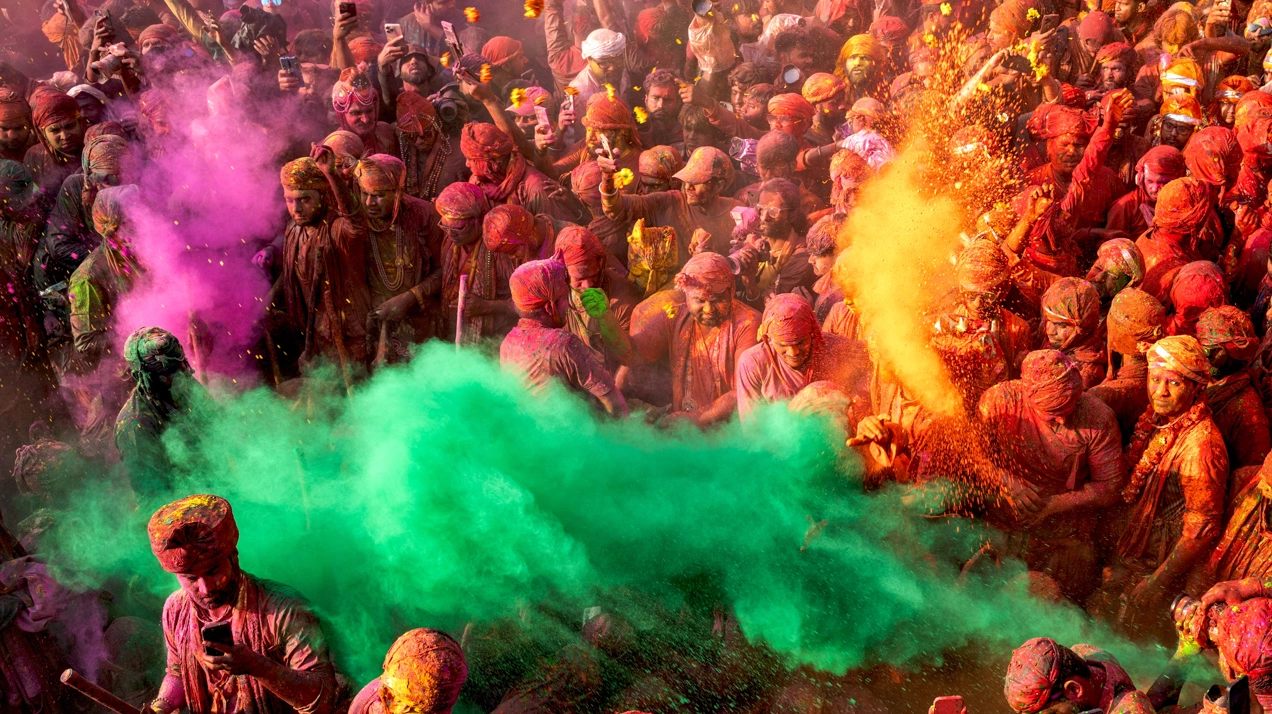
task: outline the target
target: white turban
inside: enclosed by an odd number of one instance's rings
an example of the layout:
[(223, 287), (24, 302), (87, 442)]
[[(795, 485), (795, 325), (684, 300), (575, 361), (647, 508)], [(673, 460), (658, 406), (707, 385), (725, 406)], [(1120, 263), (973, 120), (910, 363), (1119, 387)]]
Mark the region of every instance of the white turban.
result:
[(622, 55), (625, 51), (626, 41), (623, 34), (602, 28), (591, 32), (581, 46), (581, 57), (586, 60), (597, 59), (605, 59)]

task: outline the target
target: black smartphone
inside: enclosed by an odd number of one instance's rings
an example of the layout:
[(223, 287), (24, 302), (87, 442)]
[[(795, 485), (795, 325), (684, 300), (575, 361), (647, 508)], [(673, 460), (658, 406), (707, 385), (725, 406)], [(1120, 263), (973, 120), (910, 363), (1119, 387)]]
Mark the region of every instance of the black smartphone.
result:
[(355, 2), (343, 1), (339, 3), (339, 13), (342, 15), (346, 15), (357, 16), (357, 7)]
[(1054, 30), (1060, 25), (1060, 16), (1057, 14), (1049, 14), (1042, 17), (1039, 32), (1044, 33)]
[(279, 61), (282, 70), (292, 75), (299, 76), (299, 64), (295, 56), (280, 56)]
[[(229, 622), (225, 622), (201, 627), (201, 635), (202, 639), (205, 644), (216, 644), (235, 645), (231, 625)], [(224, 652), (211, 647), (204, 646), (204, 653), (209, 656), (218, 656), (224, 654)]]

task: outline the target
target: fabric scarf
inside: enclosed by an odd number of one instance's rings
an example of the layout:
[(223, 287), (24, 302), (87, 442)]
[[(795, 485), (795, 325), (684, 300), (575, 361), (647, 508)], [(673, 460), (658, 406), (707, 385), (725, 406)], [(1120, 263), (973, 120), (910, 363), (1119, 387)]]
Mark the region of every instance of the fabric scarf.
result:
[[(260, 610), (264, 599), (263, 588), (254, 576), (240, 572), (241, 583), (236, 603), (231, 612), (231, 627), (235, 643), (245, 646), (258, 653), (267, 653), (267, 647), (261, 625), (262, 621)], [(180, 677), (186, 696), (186, 706), (192, 714), (210, 714), (214, 711), (226, 712), (228, 708), (222, 689), (212, 687), (207, 675), (191, 650), (185, 650), (180, 663)], [(235, 680), (236, 711), (266, 714), (270, 712), (268, 692), (257, 678), (239, 675)], [(184, 616), (185, 641), (196, 647), (202, 647), (201, 627), (205, 624), (198, 615), (197, 606), (191, 602)]]
[(475, 175), (470, 178), (470, 182), (480, 187), (492, 203), (505, 203), (515, 193), (522, 183), (527, 169), (526, 161), (522, 155), (514, 152), (510, 157), (504, 179), (498, 184), (483, 183)]

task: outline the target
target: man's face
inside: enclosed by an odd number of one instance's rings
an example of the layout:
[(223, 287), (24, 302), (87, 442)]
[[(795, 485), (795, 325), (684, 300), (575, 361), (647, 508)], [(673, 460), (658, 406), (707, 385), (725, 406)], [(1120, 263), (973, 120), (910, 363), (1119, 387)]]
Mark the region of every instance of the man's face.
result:
[(412, 54), (401, 61), (400, 68), (400, 77), (406, 83), (419, 86), (427, 82), (429, 77), (430, 68), (426, 60), (423, 56), (416, 54)]
[(757, 169), (761, 180), (768, 180), (774, 178), (788, 178), (793, 175), (795, 166), (793, 162), (776, 162), (770, 165), (768, 164), (757, 164)]
[(714, 200), (718, 192), (715, 180), (710, 180), (704, 183), (698, 183), (694, 184), (686, 183), (683, 187), (686, 196), (687, 204), (697, 206), (707, 206)]
[(1050, 320), (1047, 320), (1044, 327), (1046, 336), (1050, 346), (1055, 349), (1061, 349), (1069, 344), (1078, 335), (1078, 328), (1075, 326)]
[(537, 118), (532, 114), (527, 116), (523, 116), (518, 114), (513, 114), (514, 121), (517, 126), (528, 139), (533, 140), (535, 133), (535, 128), (537, 124)]
[(774, 192), (761, 192), (756, 209), (760, 217), (760, 232), (764, 237), (772, 239), (781, 239), (788, 238), (791, 232), (790, 215), (790, 209), (785, 206), (781, 195)]
[(646, 175), (642, 175), (639, 188), (637, 193), (646, 194), (664, 191), (672, 189), (671, 182), (663, 180), (657, 177)]
[(466, 160), (467, 167), (478, 180), (488, 183), (497, 183), (502, 182), (506, 175), (507, 169), (507, 160), (501, 161), (476, 158)]
[(1200, 385), (1172, 371), (1161, 368), (1150, 368), (1148, 374), (1148, 391), (1153, 409), (1160, 417), (1173, 418), (1181, 415), (1191, 408)]
[(674, 86), (654, 86), (649, 88), (645, 98), (645, 107), (650, 115), (662, 120), (668, 120), (675, 116), (679, 113), (682, 102), (679, 94)]
[(206, 610), (210, 610), (232, 605), (237, 600), (240, 573), (236, 556), (223, 558), (200, 572), (185, 574), (176, 574), (181, 588), (195, 604)]
[(835, 262), (836, 256), (833, 254), (822, 256), (816, 256), (810, 255), (809, 260), (815, 275), (819, 277), (825, 276), (832, 268)]
[(579, 290), (590, 288), (600, 288), (604, 271), (606, 260), (604, 256), (597, 256), (575, 263), (570, 264), (566, 266), (572, 288)]
[(1084, 50), (1091, 55), (1096, 55), (1102, 46), (1102, 44), (1099, 38), (1082, 38), (1081, 43)]
[(588, 60), (589, 66), (593, 75), (603, 84), (608, 83), (619, 89), (623, 73), (626, 67), (625, 59), (622, 55), (614, 57)]
[(1086, 278), (1096, 289), (1102, 300), (1109, 300), (1130, 284), (1131, 276), (1117, 270), (1110, 269), (1102, 258), (1097, 260), (1088, 273)]
[(445, 235), (455, 244), (461, 246), (471, 245), (481, 238), (481, 218), (466, 218), (454, 219), (444, 216), (440, 219), (439, 224)]
[(378, 118), (378, 108), (374, 105), (365, 106), (354, 103), (345, 114), (345, 119), (351, 131), (361, 137), (370, 136), (374, 132)]
[(730, 288), (714, 294), (703, 288), (690, 288), (685, 291), (686, 305), (695, 321), (704, 327), (716, 327), (727, 321), (731, 315), (733, 292)]
[(845, 95), (841, 94), (827, 100), (814, 105), (818, 116), (831, 121), (836, 124), (840, 122), (845, 115), (847, 109)]
[(1115, 0), (1114, 11), (1114, 18), (1118, 25), (1125, 26), (1139, 16), (1140, 9), (1140, 3), (1136, 0)]
[(316, 222), (323, 208), (322, 194), (315, 190), (300, 190), (285, 188), (283, 193), (288, 212), (293, 221), (298, 225), (310, 225)]
[(1145, 167), (1142, 182), (1145, 192), (1149, 199), (1155, 202), (1161, 189), (1168, 183), (1175, 178), (1167, 174), (1155, 172), (1151, 168)]
[(1100, 88), (1105, 91), (1110, 91), (1127, 86), (1129, 79), (1127, 68), (1123, 62), (1110, 60), (1103, 63), (1100, 69)]
[(25, 118), (0, 119), (0, 149), (9, 152), (14, 152), (25, 149), (30, 142), (31, 134), (30, 126)]
[(431, 714), (435, 712), (443, 711), (449, 699), (444, 695), (440, 687), (434, 685), (434, 680), (424, 680), (429, 684), (425, 687), (421, 687), (418, 683), (413, 689), (412, 696), (408, 698), (396, 691), (382, 680), (379, 689), (379, 698), (387, 714)]
[(730, 87), (730, 100), (735, 110), (741, 109), (746, 100), (746, 95), (750, 88), (750, 85), (738, 82), (733, 82)]
[(973, 317), (986, 320), (998, 317), (1002, 298), (1001, 293), (994, 291), (963, 291), (963, 302)]
[(807, 122), (802, 119), (782, 115), (768, 114), (769, 130), (779, 130), (784, 131), (798, 139), (802, 138), (806, 134), (808, 130)]
[(604, 145), (600, 137), (604, 135), (610, 146), (616, 156), (624, 153), (630, 144), (628, 131), (616, 129), (602, 129), (596, 130), (589, 130), (589, 148), (593, 150), (602, 149)]
[(1195, 129), (1194, 125), (1182, 122), (1178, 122), (1169, 118), (1163, 118), (1160, 135), (1162, 145), (1172, 146), (1182, 151), (1191, 137)]
[(841, 211), (845, 211), (855, 206), (857, 194), (860, 188), (859, 184), (854, 178), (846, 176), (842, 176), (835, 179), (832, 189), (832, 204)]
[(741, 105), (741, 116), (745, 121), (753, 126), (763, 126), (762, 122), (766, 121), (767, 111), (766, 103), (761, 102), (757, 97), (749, 96), (744, 99)]
[(168, 51), (172, 47), (165, 39), (159, 38), (148, 38), (141, 43), (141, 54), (144, 56), (154, 53), (158, 54)]
[(393, 219), (399, 200), (399, 192), (395, 190), (382, 190), (371, 192), (362, 189), (361, 194), (367, 214), (372, 219), (380, 220)]
[(873, 80), (875, 64), (869, 55), (862, 54), (854, 54), (847, 59), (845, 67), (848, 79), (851, 84), (858, 87), (868, 85)]
[(100, 122), (104, 107), (97, 99), (86, 93), (81, 93), (75, 97), (76, 101), (80, 108), (81, 117), (86, 125), (90, 126)]
[(686, 124), (682, 124), (682, 133), (685, 146), (685, 156), (691, 155), (698, 148), (708, 146), (715, 146), (716, 136), (714, 133), (704, 127), (697, 127)]
[(1236, 103), (1225, 101), (1221, 101), (1219, 107), (1221, 120), (1224, 126), (1231, 127), (1235, 124), (1235, 115)]
[(52, 148), (62, 154), (74, 154), (82, 149), (84, 129), (82, 121), (77, 118), (72, 120), (57, 123), (44, 127), (43, 131), (46, 139)]
[(1065, 173), (1071, 173), (1081, 161), (1084, 151), (1089, 140), (1074, 134), (1065, 134), (1049, 141), (1048, 148), (1053, 168)]
[(793, 369), (801, 369), (807, 362), (811, 355), (812, 339), (808, 336), (792, 340), (785, 340), (773, 338), (769, 338), (769, 344), (783, 362)]
[(814, 72), (815, 58), (808, 48), (797, 45), (787, 52), (781, 53), (778, 58), (778, 64), (784, 67), (788, 65), (792, 65), (800, 69), (806, 78)]

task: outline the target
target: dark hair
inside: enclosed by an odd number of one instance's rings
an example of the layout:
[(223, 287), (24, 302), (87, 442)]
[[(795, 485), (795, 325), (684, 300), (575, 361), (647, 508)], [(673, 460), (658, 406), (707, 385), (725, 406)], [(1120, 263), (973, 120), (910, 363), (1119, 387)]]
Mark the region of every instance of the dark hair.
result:
[(316, 29), (306, 29), (299, 32), (292, 41), (292, 51), (299, 61), (323, 64), (328, 63), (332, 49), (332, 40), (331, 33)]
[(792, 228), (798, 233), (803, 234), (807, 228), (807, 216), (799, 210), (802, 203), (801, 187), (793, 181), (783, 178), (774, 178), (762, 183), (757, 194), (761, 196), (766, 193), (774, 193), (780, 196), (784, 208), (790, 211)]
[(704, 109), (700, 106), (692, 104), (685, 104), (681, 109), (678, 117), (683, 129), (687, 130), (712, 133), (722, 140), (724, 134), (709, 121)]
[(789, 52), (797, 46), (803, 46), (811, 51), (813, 44), (813, 35), (810, 29), (802, 25), (794, 25), (779, 32), (773, 41), (773, 50), (775, 55), (779, 57), (784, 53)]
[(1062, 690), (1065, 682), (1074, 677), (1090, 679), (1091, 673), (1089, 665), (1077, 654), (1067, 647), (1057, 644), (1060, 660), (1057, 677), (1051, 689), (1052, 695), (1056, 694), (1058, 689)]
[(767, 169), (784, 164), (793, 163), (797, 160), (800, 146), (797, 139), (787, 132), (779, 130), (773, 130), (766, 133), (759, 141), (756, 148), (756, 158), (759, 165)]
[(122, 15), (121, 20), (126, 27), (131, 29), (144, 28), (161, 23), (161, 19), (154, 11), (147, 7), (138, 6), (134, 6), (127, 9)]
[(836, 255), (839, 251), (838, 240), (838, 233), (846, 221), (846, 217), (829, 214), (814, 223), (807, 233), (805, 244), (809, 255), (813, 257), (828, 257)]
[(644, 87), (646, 91), (656, 86), (661, 87), (674, 87), (678, 86), (678, 79), (675, 73), (668, 69), (658, 68), (650, 72), (644, 79)]

